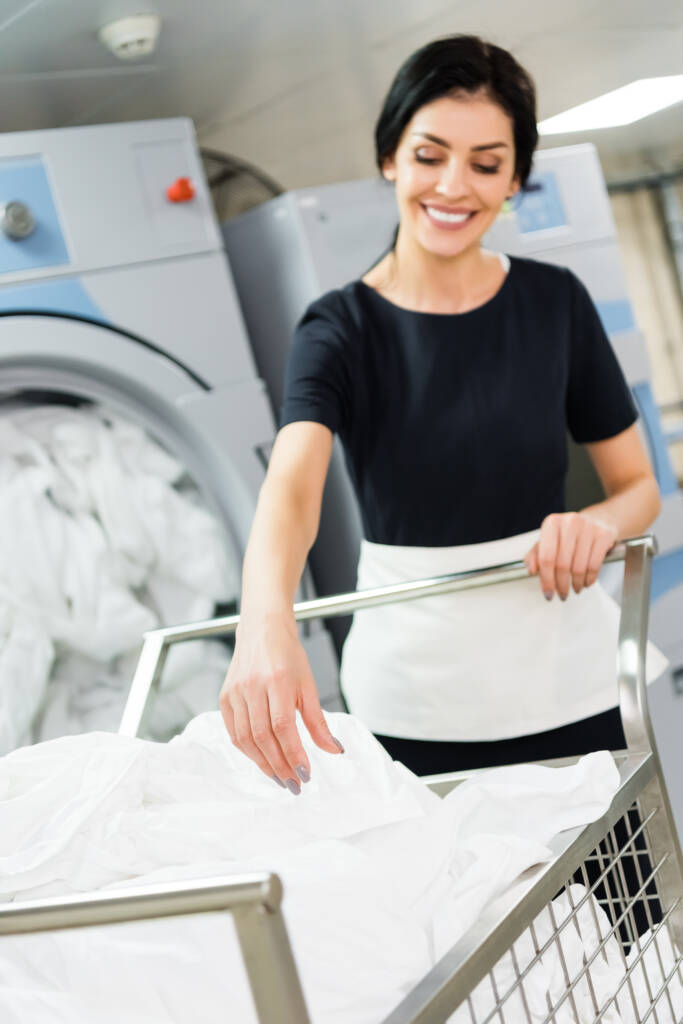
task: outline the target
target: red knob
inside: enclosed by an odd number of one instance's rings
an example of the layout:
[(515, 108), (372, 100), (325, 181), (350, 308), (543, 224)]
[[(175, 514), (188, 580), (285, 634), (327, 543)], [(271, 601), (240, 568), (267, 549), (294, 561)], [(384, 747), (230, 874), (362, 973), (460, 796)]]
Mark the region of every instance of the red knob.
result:
[(166, 193), (168, 199), (172, 202), (186, 202), (193, 199), (195, 195), (195, 189), (191, 181), (188, 177), (180, 177), (167, 188)]

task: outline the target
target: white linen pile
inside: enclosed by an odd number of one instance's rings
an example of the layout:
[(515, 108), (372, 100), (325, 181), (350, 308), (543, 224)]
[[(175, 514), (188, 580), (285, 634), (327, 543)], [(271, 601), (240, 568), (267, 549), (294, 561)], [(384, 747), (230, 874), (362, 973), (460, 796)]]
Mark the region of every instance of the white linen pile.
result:
[[(215, 601), (233, 600), (238, 588), (234, 567), (228, 564), (225, 538), (216, 517), (203, 507), (181, 464), (142, 429), (100, 406), (74, 408), (58, 405), (14, 406), (0, 415), (0, 754), (33, 740), (94, 728), (116, 728), (144, 631), (154, 627), (211, 616)], [(212, 697), (181, 717), (181, 726), (198, 711), (212, 705), (228, 660), (223, 647), (220, 672), (213, 663), (219, 657), (213, 644), (203, 647), (212, 669)], [(199, 677), (203, 670), (195, 645), (191, 655)], [(172, 667), (166, 688), (181, 682)]]
[[(327, 714), (330, 727), (347, 751), (342, 756), (319, 752), (302, 729), (302, 738), (312, 765), (312, 779), (298, 798), (276, 786), (230, 744), (217, 712), (198, 716), (181, 735), (166, 745), (104, 734), (68, 737), (16, 751), (0, 761), (0, 900), (17, 900), (157, 882), (265, 870), (278, 872), (283, 881), (285, 918), (314, 1024), (377, 1024), (524, 869), (551, 856), (547, 844), (557, 832), (595, 820), (608, 809), (620, 779), (609, 753), (590, 754), (574, 766), (558, 769), (530, 765), (496, 769), (471, 779), (441, 800), (403, 766), (392, 761), (365, 727), (349, 715)], [(144, 1022), (148, 1024), (225, 1023), (253, 1024), (256, 1019), (230, 915), (217, 914), (0, 939), (0, 1018), (4, 1024)]]

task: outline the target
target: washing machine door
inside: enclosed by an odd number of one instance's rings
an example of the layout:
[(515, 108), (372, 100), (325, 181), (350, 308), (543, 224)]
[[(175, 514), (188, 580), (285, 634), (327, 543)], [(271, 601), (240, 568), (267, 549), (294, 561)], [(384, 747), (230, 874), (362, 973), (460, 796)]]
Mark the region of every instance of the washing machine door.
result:
[[(0, 552), (0, 710), (0, 752), (39, 739), (89, 728), (116, 729), (144, 629), (201, 618), (236, 607), (242, 556), (264, 470), (264, 452), (272, 440), (272, 420), (260, 380), (252, 379), (217, 391), (148, 341), (98, 323), (61, 315), (12, 313), (0, 316), (0, 469), (5, 480)], [(196, 712), (213, 708), (230, 656), (224, 644), (204, 648), (200, 670), (196, 651), (181, 651), (156, 718), (156, 738), (173, 734)], [(112, 550), (103, 551), (101, 538), (119, 537)], [(117, 438), (126, 450), (104, 457)], [(51, 428), (56, 448), (42, 441), (46, 430)], [(94, 446), (98, 451), (94, 462), (83, 454)], [(61, 687), (57, 710), (49, 701)], [(106, 688), (121, 692), (104, 700)], [(122, 476), (121, 463), (135, 468)]]
[(151, 342), (114, 327), (77, 317), (46, 314), (1, 314), (0, 319), (0, 395), (24, 389), (44, 389), (102, 402), (123, 412), (175, 450), (196, 477), (210, 505), (219, 513), (241, 551), (247, 538), (257, 493), (264, 476), (265, 455), (273, 439), (273, 424), (262, 384), (256, 377), (217, 390)]

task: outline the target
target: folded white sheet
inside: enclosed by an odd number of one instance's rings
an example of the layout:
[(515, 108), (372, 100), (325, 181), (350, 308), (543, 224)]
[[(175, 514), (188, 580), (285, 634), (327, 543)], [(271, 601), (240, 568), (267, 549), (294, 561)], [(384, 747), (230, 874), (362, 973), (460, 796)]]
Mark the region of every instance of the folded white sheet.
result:
[[(343, 756), (319, 752), (303, 732), (314, 775), (299, 798), (275, 786), (230, 744), (217, 713), (195, 718), (182, 736), (165, 745), (101, 734), (64, 738), (14, 752), (0, 761), (0, 895), (20, 899), (148, 882), (268, 869), (284, 879), (286, 920), (314, 1024), (376, 1024), (522, 870), (550, 856), (546, 844), (556, 832), (594, 819), (606, 810), (618, 786), (618, 774), (609, 753), (589, 755), (572, 768), (511, 767), (472, 778), (442, 801), (401, 765), (393, 763), (369, 732), (349, 715), (328, 715), (332, 729), (347, 749)], [(0, 939), (0, 1017), (4, 1024), (35, 1022), (80, 1024), (127, 1020), (148, 1024), (223, 1023), (226, 1019), (248, 1024), (256, 1021), (230, 917), (226, 914)]]

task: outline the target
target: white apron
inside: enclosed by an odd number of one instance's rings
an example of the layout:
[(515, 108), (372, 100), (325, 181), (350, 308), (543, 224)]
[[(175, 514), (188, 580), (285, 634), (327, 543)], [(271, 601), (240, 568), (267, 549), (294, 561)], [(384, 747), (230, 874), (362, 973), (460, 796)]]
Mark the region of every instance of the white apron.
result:
[[(616, 665), (619, 607), (597, 583), (576, 596), (572, 591), (565, 603), (555, 596), (551, 602), (544, 600), (538, 577), (365, 610), (356, 613), (342, 655), (341, 686), (350, 710), (374, 732), (388, 736), (435, 740), (483, 741), (505, 739), (556, 728), (608, 710), (618, 703)], [(451, 547), (405, 547), (362, 542), (358, 571), (358, 590), (521, 560), (538, 539), (538, 531), (481, 544)], [(657, 677), (669, 663), (651, 643), (647, 653), (648, 682)]]

